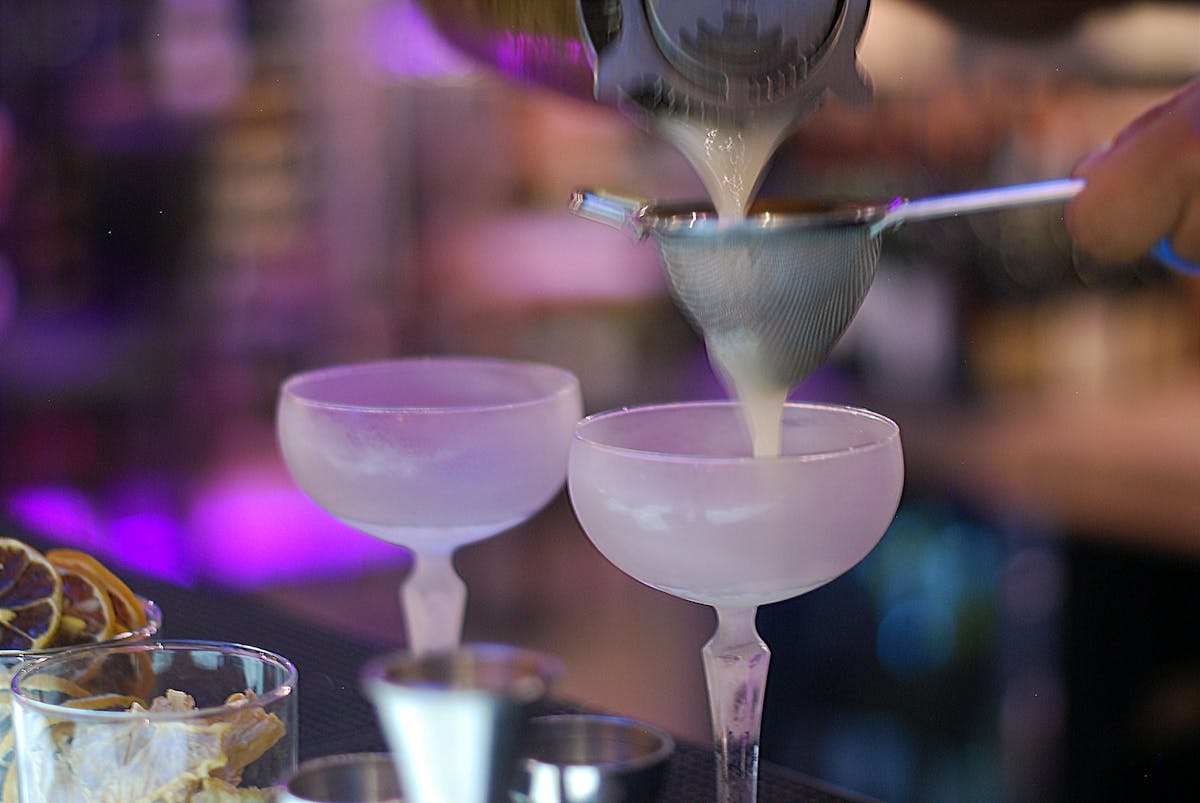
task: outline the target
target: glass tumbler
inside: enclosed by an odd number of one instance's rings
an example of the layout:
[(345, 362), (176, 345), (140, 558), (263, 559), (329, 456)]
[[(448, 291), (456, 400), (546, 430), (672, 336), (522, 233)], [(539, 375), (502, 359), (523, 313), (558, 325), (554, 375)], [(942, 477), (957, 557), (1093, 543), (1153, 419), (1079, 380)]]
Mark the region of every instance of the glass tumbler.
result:
[(168, 641), (143, 644), (81, 648), (21, 666), (11, 683), (19, 799), (22, 803), (210, 799), (259, 799), (250, 789), (266, 791), (296, 768), (297, 746), (296, 669), (287, 659), (259, 648), (218, 642)]

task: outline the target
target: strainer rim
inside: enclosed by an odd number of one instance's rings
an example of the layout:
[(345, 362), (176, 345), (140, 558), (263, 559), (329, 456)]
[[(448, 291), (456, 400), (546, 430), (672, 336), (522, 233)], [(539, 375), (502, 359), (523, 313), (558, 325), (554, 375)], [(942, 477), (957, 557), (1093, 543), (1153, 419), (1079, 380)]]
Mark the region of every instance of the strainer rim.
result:
[(638, 228), (656, 235), (698, 237), (719, 235), (725, 237), (768, 230), (779, 231), (870, 226), (885, 217), (902, 199), (863, 201), (840, 199), (810, 199), (788, 198), (754, 202), (746, 218), (737, 222), (719, 221), (712, 203), (702, 202), (656, 203), (645, 206), (635, 215)]

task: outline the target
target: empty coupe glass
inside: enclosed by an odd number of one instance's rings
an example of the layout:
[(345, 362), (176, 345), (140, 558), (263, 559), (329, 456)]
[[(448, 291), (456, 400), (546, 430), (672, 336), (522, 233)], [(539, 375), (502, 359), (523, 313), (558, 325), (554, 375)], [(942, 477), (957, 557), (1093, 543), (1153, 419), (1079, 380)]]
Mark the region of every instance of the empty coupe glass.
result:
[(452, 566), (452, 554), (458, 547), (496, 535), (530, 518), (558, 493), (564, 481), (571, 429), (583, 413), (578, 378), (564, 369), (531, 362), (453, 357), (420, 357), (333, 367), (296, 375), (282, 383), (277, 414), (278, 437), (287, 466), (302, 489), (330, 514), (365, 533), (412, 550), (415, 565), (401, 588), (409, 650), (419, 653), (450, 649), (460, 643), (467, 588)]

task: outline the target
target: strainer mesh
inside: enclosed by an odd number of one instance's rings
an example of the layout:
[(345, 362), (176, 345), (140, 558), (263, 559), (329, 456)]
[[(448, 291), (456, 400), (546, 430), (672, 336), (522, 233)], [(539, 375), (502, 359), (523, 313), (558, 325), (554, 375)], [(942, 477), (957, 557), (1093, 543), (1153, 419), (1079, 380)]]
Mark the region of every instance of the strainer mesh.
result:
[(710, 341), (731, 338), (756, 339), (764, 363), (762, 368), (790, 388), (805, 379), (824, 362), (856, 313), (872, 281), (880, 250), (880, 240), (870, 235), (869, 226), (848, 226), (792, 230), (742, 229), (726, 232), (679, 232), (655, 235), (674, 299)]

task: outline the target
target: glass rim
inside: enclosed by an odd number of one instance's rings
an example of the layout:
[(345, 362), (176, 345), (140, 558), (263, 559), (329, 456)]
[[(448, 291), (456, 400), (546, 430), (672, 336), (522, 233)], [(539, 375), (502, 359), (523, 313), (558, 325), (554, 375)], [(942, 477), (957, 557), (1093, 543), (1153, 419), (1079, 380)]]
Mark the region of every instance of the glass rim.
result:
[(136, 643), (151, 638), (156, 635), (162, 624), (162, 613), (160, 607), (151, 599), (134, 594), (147, 616), (147, 623), (142, 627), (116, 634), (105, 641), (94, 644), (81, 644), (65, 645), (29, 650), (0, 649), (0, 660), (11, 658), (26, 660), (32, 660), (59, 655), (70, 651)]
[(110, 711), (75, 708), (38, 699), (23, 692), (19, 686), (30, 677), (45, 673), (46, 669), (91, 654), (98, 658), (118, 653), (186, 652), (209, 652), (253, 658), (283, 670), (285, 677), (270, 689), (242, 702), (197, 708), (186, 711), (143, 711), (136, 714), (138, 721), (175, 722), (209, 718), (229, 712), (253, 708), (264, 708), (295, 694), (299, 672), (289, 659), (275, 652), (254, 646), (220, 641), (175, 639), (150, 642), (110, 644), (76, 647), (57, 654), (29, 660), (19, 667), (8, 685), (14, 704), (26, 706), (42, 714), (64, 719), (115, 723), (129, 720), (130, 711)]
[(596, 424), (613, 418), (672, 410), (699, 409), (732, 409), (736, 412), (741, 403), (733, 400), (694, 400), (629, 406), (607, 410), (589, 415), (577, 422), (572, 435), (572, 444), (579, 443), (605, 452), (661, 462), (682, 462), (694, 464), (725, 465), (771, 461), (802, 463), (834, 459), (884, 448), (899, 438), (899, 426), (895, 421), (879, 413), (857, 406), (818, 402), (785, 402), (783, 410), (811, 410), (870, 421), (883, 425), (887, 432), (881, 437), (873, 437), (866, 441), (842, 447), (809, 451), (801, 453), (784, 453), (769, 457), (756, 457), (751, 454), (725, 455), (685, 454), (675, 451), (616, 445), (586, 434), (586, 430)]
[[(454, 414), (504, 410), (539, 405), (580, 390), (580, 382), (575, 373), (563, 367), (543, 362), (510, 358), (449, 355), (421, 355), (415, 356), (331, 365), (295, 373), (285, 378), (280, 386), (279, 397), (292, 399), (298, 405), (314, 409), (394, 413), (410, 412)], [(344, 375), (383, 371), (444, 362), (447, 366), (464, 367), (509, 367), (528, 373), (536, 372), (556, 376), (559, 381), (555, 387), (530, 398), (513, 401), (448, 405), (443, 406), (427, 404), (384, 404), (372, 405), (314, 400), (300, 393), (298, 387), (308, 382)]]
[(409, 650), (396, 650), (373, 657), (364, 664), (359, 674), (360, 684), (367, 690), (373, 687), (408, 686), (411, 690), (438, 693), (451, 689), (464, 694), (477, 693), (490, 696), (493, 692), (487, 688), (461, 684), (462, 672), (448, 671), (444, 678), (434, 677), (423, 678), (418, 676), (406, 681), (395, 679), (402, 671), (416, 670), (420, 666), (433, 667), (441, 665), (448, 670), (459, 664), (498, 665), (506, 663), (522, 667), (521, 675), (531, 682), (521, 682), (513, 697), (534, 699), (548, 693), (563, 674), (564, 664), (556, 655), (536, 649), (496, 642), (464, 642), (456, 647), (431, 653), (417, 654)]

